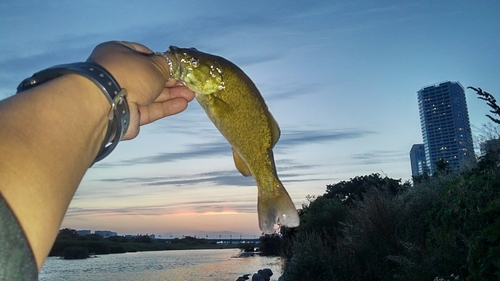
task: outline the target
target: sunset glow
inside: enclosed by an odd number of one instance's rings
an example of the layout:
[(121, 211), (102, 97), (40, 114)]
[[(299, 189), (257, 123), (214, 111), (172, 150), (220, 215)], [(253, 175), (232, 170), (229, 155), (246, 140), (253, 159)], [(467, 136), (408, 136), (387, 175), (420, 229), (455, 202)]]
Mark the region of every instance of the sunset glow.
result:
[[(409, 154), (412, 144), (422, 142), (416, 92), (423, 86), (445, 80), (459, 81), (464, 86), (476, 86), (498, 95), (500, 91), (500, 57), (497, 50), (500, 45), (500, 1), (366, 1), (203, 1), (147, 1), (148, 5), (113, 0), (107, 1), (6, 1), (0, 2), (0, 99), (13, 95), (19, 82), (36, 72), (57, 64), (86, 60), (95, 46), (103, 41), (120, 40), (140, 42), (155, 51), (165, 51), (171, 45), (190, 47), (225, 57), (243, 69), (256, 84), (281, 129), (281, 138), (273, 149), (278, 174), (298, 209), (307, 202), (306, 196), (323, 194), (327, 185), (362, 175), (378, 173), (404, 181), (411, 179)], [(139, 136), (133, 140), (121, 142), (111, 155), (88, 170), (70, 206), (62, 226), (75, 229), (109, 230), (124, 234), (151, 233), (158, 235), (218, 235), (212, 233), (239, 233), (250, 236), (260, 235), (257, 212), (258, 192), (252, 177), (244, 177), (235, 169), (230, 146), (194, 100), (184, 112), (142, 127)], [(471, 93), (466, 92), (471, 125), (476, 129), (488, 122), (486, 106)]]

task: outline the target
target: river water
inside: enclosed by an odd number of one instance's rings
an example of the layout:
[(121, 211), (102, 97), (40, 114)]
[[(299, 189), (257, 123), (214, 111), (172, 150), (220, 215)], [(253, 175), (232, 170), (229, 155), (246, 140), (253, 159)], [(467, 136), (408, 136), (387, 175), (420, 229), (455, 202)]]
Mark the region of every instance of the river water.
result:
[(270, 280), (277, 280), (281, 273), (279, 259), (275, 257), (262, 257), (258, 256), (242, 258), (232, 258), (239, 253), (239, 249), (223, 249), (219, 250), (192, 250), (145, 252), (103, 255), (93, 258), (81, 260), (65, 260), (55, 257), (48, 257), (39, 275), (39, 281), (56, 281), (61, 280), (70, 281), (74, 280), (111, 281), (130, 281), (134, 280), (163, 281), (234, 281), (243, 274), (252, 274), (263, 268), (271, 268), (274, 274)]

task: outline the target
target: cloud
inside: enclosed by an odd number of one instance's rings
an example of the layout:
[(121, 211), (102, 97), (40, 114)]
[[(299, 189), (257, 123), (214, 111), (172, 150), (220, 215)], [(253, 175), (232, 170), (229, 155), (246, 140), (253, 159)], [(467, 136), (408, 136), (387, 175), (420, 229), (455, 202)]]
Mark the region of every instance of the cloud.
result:
[(370, 134), (375, 133), (373, 131), (351, 129), (347, 130), (287, 130), (281, 137), (278, 145), (282, 148), (289, 148), (297, 146), (306, 144), (319, 143), (338, 141), (349, 139), (360, 138)]
[(107, 178), (96, 180), (94, 181), (105, 182), (117, 182), (127, 184), (139, 184), (142, 186), (182, 186), (186, 185), (193, 186), (203, 184), (213, 184), (217, 186), (255, 186), (255, 183), (252, 177), (245, 177), (238, 172), (236, 169), (228, 171), (215, 171), (186, 176), (151, 177), (141, 177), (119, 178)]
[(37, 47), (35, 51), (22, 51), (9, 55), (0, 55), (0, 86), (0, 95), (4, 94), (9, 95), (14, 94), (19, 83), (24, 79), (34, 74), (34, 73), (55, 65), (69, 63), (79, 61), (85, 61), (92, 50), (100, 42), (97, 38), (103, 37), (95, 34), (87, 34), (80, 36), (68, 36), (60, 38), (55, 41), (45, 41), (40, 43)]
[[(181, 161), (183, 160), (207, 158), (212, 157), (224, 157), (232, 154), (230, 146), (225, 140), (220, 141), (214, 141), (210, 143), (200, 144), (191, 144), (184, 151), (176, 152), (165, 152), (150, 156), (133, 158), (128, 160), (122, 160), (118, 162), (98, 163), (93, 168), (106, 168), (120, 166), (128, 166), (146, 164), (150, 164)], [(295, 148), (298, 146), (305, 145), (338, 141), (356, 138), (360, 138), (373, 133), (373, 131), (351, 129), (349, 130), (288, 130), (282, 134), (276, 148), (275, 149), (283, 150)]]
[(152, 204), (149, 202), (144, 203), (144, 205), (107, 207), (85, 207), (71, 206), (65, 215), (69, 217), (91, 215), (130, 215), (153, 216), (171, 215), (191, 213), (200, 214), (230, 211), (234, 213), (256, 213), (256, 198), (243, 199), (231, 198), (227, 200), (209, 200), (181, 202), (158, 204)]
[(243, 177), (236, 169), (231, 171), (216, 171), (190, 176), (190, 179), (167, 179), (150, 183), (148, 185), (162, 186), (167, 185), (167, 186), (174, 185), (198, 185), (204, 183), (208, 183), (213, 184), (219, 186), (223, 186), (227, 185), (232, 186), (255, 186), (255, 183), (252, 177)]
[(364, 165), (377, 164), (386, 163), (407, 162), (409, 157), (407, 153), (403, 153), (399, 151), (380, 150), (378, 151), (374, 151), (356, 154), (354, 154), (350, 157), (358, 163)]
[(280, 168), (278, 169), (281, 171), (285, 171), (304, 170), (313, 169), (319, 167), (319, 165), (317, 165), (297, 164), (297, 161), (292, 159), (280, 159), (276, 161), (276, 166)]
[(320, 83), (287, 83), (286, 85), (282, 85), (278, 83), (274, 83), (273, 85), (260, 85), (263, 87), (258, 87), (262, 95), (265, 99), (267, 103), (284, 100), (288, 100), (292, 99), (296, 97), (306, 96), (310, 97), (314, 94), (319, 94), (323, 86), (325, 86)]
[[(165, 46), (166, 40), (176, 40), (173, 44), (182, 47), (195, 47), (203, 51), (218, 53), (215, 51), (223, 49), (226, 44), (225, 38), (236, 35), (240, 38), (244, 38), (250, 35), (258, 33), (262, 30), (272, 26), (280, 22), (269, 16), (263, 15), (261, 11), (253, 13), (237, 14), (239, 13), (227, 13), (224, 11), (214, 11), (214, 13), (206, 13), (199, 15), (191, 12), (190, 19), (176, 20), (148, 26), (143, 26), (128, 31), (129, 34), (137, 34), (142, 41)], [(189, 28), (186, 28), (186, 21), (189, 21)], [(152, 30), (149, 32), (144, 32), (144, 30)], [(194, 12), (199, 11), (197, 8)]]
[(231, 150), (230, 146), (227, 142), (219, 141), (215, 141), (215, 142), (203, 144), (191, 144), (184, 151), (159, 153), (155, 155), (135, 158), (128, 160), (122, 160), (118, 162), (103, 163), (99, 163), (94, 166), (94, 168), (106, 168), (120, 166), (130, 166), (144, 164), (151, 164), (173, 162), (192, 159), (212, 157), (218, 157), (231, 155)]
[[(115, 183), (119, 183), (122, 188), (122, 192), (116, 196), (125, 198), (138, 196), (134, 190), (141, 185), (141, 191), (148, 195), (155, 194), (164, 194), (169, 189), (175, 190), (180, 186), (187, 186), (191, 189), (198, 189), (202, 190), (208, 186), (224, 187), (231, 186), (256, 187), (256, 183), (253, 177), (245, 177), (235, 169), (229, 170), (222, 170), (190, 175), (173, 175), (162, 177), (143, 177), (105, 178), (94, 180), (94, 182)], [(280, 179), (283, 183), (304, 182), (308, 182), (322, 180), (318, 178), (314, 178), (315, 175), (314, 170), (318, 165), (294, 165), (292, 161), (280, 161), (280, 163), (289, 163), (283, 167), (278, 167), (278, 174)], [(106, 192), (101, 190), (99, 194), (93, 194), (96, 192), (90, 190), (84, 196), (95, 196), (99, 197), (106, 196)], [(83, 195), (84, 190), (78, 194)], [(162, 187), (161, 189), (153, 188), (155, 187)], [(112, 195), (114, 191), (110, 191)]]

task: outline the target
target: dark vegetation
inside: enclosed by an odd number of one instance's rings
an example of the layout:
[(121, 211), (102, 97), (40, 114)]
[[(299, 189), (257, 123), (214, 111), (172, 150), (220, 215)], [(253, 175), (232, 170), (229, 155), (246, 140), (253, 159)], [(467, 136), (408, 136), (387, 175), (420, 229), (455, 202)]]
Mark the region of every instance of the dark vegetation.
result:
[[(361, 176), (327, 186), (324, 195), (308, 197), (308, 201), (299, 212), (301, 219), (301, 226), (295, 229), (282, 228), (281, 255), (284, 261), (284, 281), (317, 280), (382, 280), (386, 281), (399, 280), (500, 280), (500, 156), (500, 151), (494, 149), (478, 159), (478, 165), (458, 173), (449, 172), (443, 167), (436, 174), (414, 178), (412, 183), (393, 179), (377, 174)], [(500, 118), (500, 112), (495, 100), (474, 88), (480, 97), (484, 97), (495, 114)], [(489, 115), (491, 120), (500, 122), (498, 118)]]
[(259, 243), (245, 243), (239, 244), (238, 248), (244, 253), (251, 253), (258, 252), (259, 255), (264, 256), (279, 256), (280, 254), (281, 245), (282, 241), (281, 237), (277, 234), (267, 235), (268, 234), (259, 237)]
[(469, 87), (467, 88), (475, 91), (478, 96), (479, 99), (486, 101), (487, 105), (491, 108), (490, 111), (493, 114), (497, 116), (498, 117), (494, 117), (488, 114), (485, 115), (492, 121), (497, 124), (500, 124), (500, 106), (496, 103), (496, 99), (491, 94), (487, 92), (482, 90), (481, 88)]
[(271, 235), (264, 235), (259, 238), (259, 247), (260, 255), (263, 256), (279, 256), (281, 247), (282, 241), (279, 235), (277, 234), (273, 234)]
[(75, 230), (66, 228), (59, 231), (59, 233), (51, 250), (49, 256), (60, 256), (66, 259), (80, 259), (89, 257), (91, 255), (98, 255), (119, 253), (143, 251), (178, 250), (201, 249), (209, 249), (238, 248), (237, 244), (217, 244), (214, 242), (203, 239), (187, 236), (181, 239), (177, 238), (172, 239), (169, 243), (164, 239), (153, 239), (147, 235), (141, 235), (129, 238), (121, 236), (117, 236), (106, 238), (94, 234), (82, 236), (79, 236)]

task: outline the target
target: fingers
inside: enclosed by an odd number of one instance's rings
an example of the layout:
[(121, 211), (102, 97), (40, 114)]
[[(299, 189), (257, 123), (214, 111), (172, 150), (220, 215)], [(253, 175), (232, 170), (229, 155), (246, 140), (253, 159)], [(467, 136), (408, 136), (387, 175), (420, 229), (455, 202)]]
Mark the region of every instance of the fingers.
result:
[(187, 108), (188, 104), (187, 100), (181, 97), (177, 97), (175, 98), (171, 98), (165, 101), (161, 102), (155, 102), (150, 104), (146, 106), (138, 106), (135, 104), (132, 105), (130, 109), (131, 111), (138, 112), (138, 114), (131, 115), (130, 125), (123, 139), (124, 140), (129, 140), (135, 138), (139, 134), (140, 126), (147, 124), (168, 116), (174, 115), (183, 111)]
[(164, 88), (160, 95), (159, 95), (155, 101), (156, 102), (162, 102), (175, 98), (182, 98), (189, 102), (193, 100), (195, 96), (194, 92), (192, 91), (188, 88), (184, 86), (175, 86), (177, 87)]
[(140, 125), (144, 125), (155, 121), (162, 118), (169, 116), (174, 115), (183, 111), (188, 107), (188, 101), (183, 98), (171, 98), (166, 101), (162, 102), (155, 102), (147, 106), (139, 106), (140, 120)]

